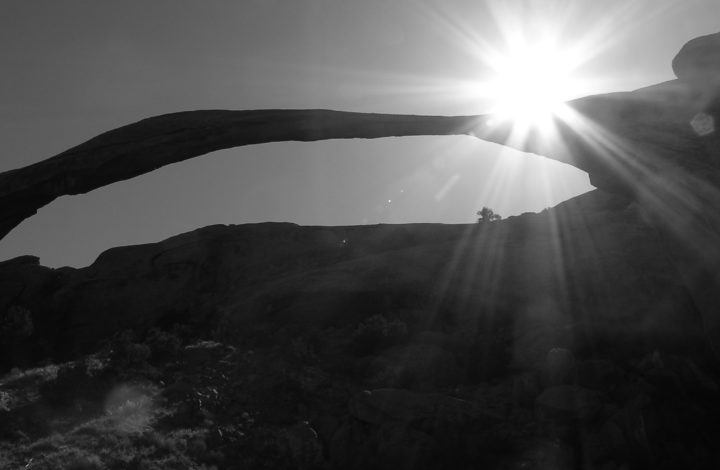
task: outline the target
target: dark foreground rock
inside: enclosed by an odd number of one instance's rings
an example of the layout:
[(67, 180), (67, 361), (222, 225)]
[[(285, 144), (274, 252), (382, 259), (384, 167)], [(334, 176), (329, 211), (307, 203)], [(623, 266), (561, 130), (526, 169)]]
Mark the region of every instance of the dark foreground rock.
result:
[[(720, 438), (720, 411), (717, 395), (720, 368), (686, 356), (655, 352), (637, 357), (611, 358), (599, 354), (577, 360), (575, 373), (564, 385), (544, 384), (544, 370), (508, 370), (485, 381), (459, 380), (450, 386), (437, 384), (433, 391), (391, 387), (348, 366), (363, 359), (353, 344), (353, 332), (327, 327), (321, 334), (257, 327), (237, 334), (234, 343), (193, 339), (193, 335), (180, 331), (118, 337), (100, 352), (70, 363), (14, 372), (0, 378), (0, 464), (3, 468), (182, 469), (444, 469), (674, 469), (678, 468), (715, 469), (720, 462), (715, 442)], [(534, 386), (523, 390), (528, 399), (518, 401), (517, 384), (535, 375)], [(364, 388), (375, 382), (379, 388)]]

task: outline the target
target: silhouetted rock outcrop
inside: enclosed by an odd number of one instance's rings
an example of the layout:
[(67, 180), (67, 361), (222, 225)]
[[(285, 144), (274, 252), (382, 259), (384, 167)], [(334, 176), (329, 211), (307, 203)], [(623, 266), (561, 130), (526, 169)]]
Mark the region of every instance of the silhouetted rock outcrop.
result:
[(0, 174), (0, 238), (39, 209), (62, 195), (81, 194), (103, 186), (147, 173), (163, 166), (226, 148), (279, 141), (310, 141), (345, 138), (376, 138), (393, 136), (466, 134), (474, 128), (476, 117), (417, 116), (357, 113), (326, 110), (259, 110), (249, 111), (203, 110), (174, 113), (149, 118), (102, 134), (56, 156), (32, 165)]
[[(673, 61), (673, 68), (681, 79), (631, 92), (586, 97), (567, 103), (573, 117), (568, 120), (556, 119), (559, 139), (551, 139), (536, 130), (521, 139), (512, 138), (512, 122), (494, 122), (491, 116), (421, 116), (354, 113), (325, 110), (190, 111), (156, 116), (105, 133), (45, 161), (0, 174), (0, 235), (4, 236), (23, 220), (59, 196), (87, 192), (111, 183), (131, 178), (167, 165), (225, 148), (286, 140), (308, 141), (343, 138), (374, 138), (394, 136), (467, 134), (568, 163), (588, 172), (594, 185), (605, 190), (643, 197), (663, 189), (668, 184), (683, 191), (694, 188), (698, 201), (708, 203), (706, 192), (696, 186), (704, 183), (716, 187), (720, 181), (717, 161), (718, 141), (713, 122), (717, 80), (718, 35), (711, 35), (689, 41)], [(718, 202), (712, 193), (710, 202)]]
[[(44, 355), (65, 358), (95, 349), (101, 340), (125, 329), (145, 330), (180, 322), (209, 333), (221, 321), (225, 328), (261, 324), (317, 328), (352, 326), (374, 315), (399, 316), (410, 328), (408, 334), (437, 352), (426, 366), (437, 360), (448, 379), (491, 376), (512, 364), (527, 367), (544, 363), (547, 351), (558, 346), (580, 351), (603, 350), (610, 354), (643, 353), (660, 346), (702, 349), (702, 321), (656, 231), (642, 221), (634, 205), (595, 190), (540, 214), (529, 214), (489, 224), (457, 225), (414, 224), (397, 226), (301, 227), (289, 223), (207, 227), (157, 243), (109, 249), (87, 268), (54, 270), (37, 265), (36, 258), (0, 264), (0, 301), (4, 307), (21, 306), (31, 311), (36, 333), (15, 346), (12, 362), (27, 363)], [(378, 358), (370, 367), (400, 374), (422, 382), (401, 349)], [(458, 329), (452, 336), (422, 333)], [(475, 363), (468, 358), (479, 356), (484, 360)]]
[(714, 81), (714, 85), (718, 85), (718, 81), (720, 78), (720, 33), (715, 33), (693, 39), (684, 45), (672, 61), (673, 70), (677, 77), (685, 81), (697, 83), (699, 85), (704, 82)]

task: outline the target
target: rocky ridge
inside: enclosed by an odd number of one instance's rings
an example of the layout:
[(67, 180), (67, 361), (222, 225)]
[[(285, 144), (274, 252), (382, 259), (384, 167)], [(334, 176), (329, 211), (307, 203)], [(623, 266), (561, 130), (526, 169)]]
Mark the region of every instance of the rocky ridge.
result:
[[(666, 243), (643, 219), (638, 207), (626, 200), (594, 191), (539, 214), (528, 214), (498, 222), (468, 225), (389, 225), (346, 227), (303, 227), (290, 224), (263, 224), (239, 226), (211, 226), (157, 243), (109, 249), (89, 267), (52, 269), (40, 266), (36, 257), (23, 257), (0, 264), (0, 309), (29, 312), (34, 332), (5, 346), (4, 367), (29, 365), (48, 356), (60, 361), (95, 350), (101, 341), (124, 329), (144, 330), (183, 323), (208, 332), (222, 321), (234, 326), (263, 323), (317, 327), (352, 324), (371, 315), (401, 312), (420, 327), (435, 328), (464, 325), (491, 338), (496, 327), (523, 335), (515, 340), (514, 359), (524, 364), (533, 359), (535, 342), (583, 348), (614, 348), (613, 344), (640, 345), (681, 343), (703, 346), (703, 323), (672, 259), (666, 255)], [(555, 339), (531, 338), (539, 329)]]

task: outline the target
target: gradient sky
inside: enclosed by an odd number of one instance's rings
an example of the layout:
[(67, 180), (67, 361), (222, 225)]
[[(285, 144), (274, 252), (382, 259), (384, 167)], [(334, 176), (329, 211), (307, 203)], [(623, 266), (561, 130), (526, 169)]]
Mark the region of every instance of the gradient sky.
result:
[[(576, 71), (585, 79), (587, 94), (633, 89), (674, 78), (669, 63), (681, 46), (691, 38), (720, 30), (720, 2), (716, 0), (575, 0), (564, 1), (398, 0), (254, 0), (233, 1), (125, 0), (0, 0), (0, 139), (3, 149), (0, 172), (51, 157), (102, 132), (155, 114), (198, 109), (326, 108), (353, 111), (428, 114), (474, 114), (488, 112), (490, 104), (473, 91), (491, 72), (483, 57), (489, 49), (502, 50), (505, 36), (522, 32), (528, 42), (544, 30), (557, 31), (564, 43), (584, 46), (588, 60)], [(57, 199), (0, 241), (0, 260), (33, 253), (47, 266), (86, 266), (108, 247), (156, 241), (210, 224), (288, 221), (306, 225), (343, 225), (420, 222), (465, 223), (474, 221), (476, 210), (488, 205), (504, 216), (539, 210), (591, 189), (586, 173), (556, 162), (515, 152), (468, 137), (415, 137), (389, 139), (266, 144), (217, 152), (82, 195)]]

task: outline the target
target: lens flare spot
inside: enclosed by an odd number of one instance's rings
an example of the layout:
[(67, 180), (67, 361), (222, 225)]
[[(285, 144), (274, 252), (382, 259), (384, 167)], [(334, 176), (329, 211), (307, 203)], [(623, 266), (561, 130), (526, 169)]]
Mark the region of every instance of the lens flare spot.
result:
[(690, 123), (691, 126), (695, 133), (701, 136), (705, 136), (711, 134), (715, 131), (715, 127), (714, 118), (710, 115), (706, 113), (697, 113), (693, 118)]

